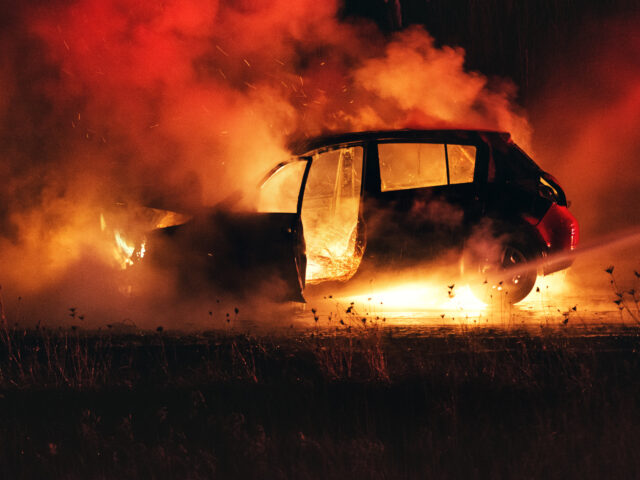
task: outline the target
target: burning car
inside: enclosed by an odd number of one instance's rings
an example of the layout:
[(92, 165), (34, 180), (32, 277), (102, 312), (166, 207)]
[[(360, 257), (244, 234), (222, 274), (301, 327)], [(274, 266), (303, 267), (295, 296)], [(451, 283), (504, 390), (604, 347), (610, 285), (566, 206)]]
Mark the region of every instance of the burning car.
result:
[(367, 269), (408, 267), (450, 250), (459, 251), (465, 275), (477, 293), (486, 299), (499, 290), (512, 304), (521, 300), (532, 290), (538, 273), (544, 275), (569, 267), (578, 241), (578, 223), (569, 211), (564, 191), (553, 176), (543, 170), (504, 133), (472, 130), (398, 130), (339, 134), (292, 143), (293, 158), (274, 167), (260, 185), (256, 212), (232, 212), (217, 207), (196, 212), (190, 221), (154, 230), (145, 246), (151, 261), (175, 268), (183, 284), (195, 286), (207, 281), (234, 291), (266, 282), (288, 299), (302, 300), (307, 285), (336, 281), (345, 282)]

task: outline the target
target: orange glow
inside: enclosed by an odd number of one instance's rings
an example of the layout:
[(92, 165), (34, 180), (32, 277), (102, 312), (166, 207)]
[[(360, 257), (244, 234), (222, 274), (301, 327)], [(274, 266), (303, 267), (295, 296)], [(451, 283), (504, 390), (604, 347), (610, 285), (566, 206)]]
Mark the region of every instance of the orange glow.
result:
[(327, 280), (345, 281), (353, 277), (359, 267), (364, 251), (357, 237), (357, 215), (359, 202), (357, 196), (355, 199), (342, 200), (342, 205), (337, 207), (329, 219), (314, 212), (315, 218), (310, 219), (303, 209), (303, 220), (307, 253), (307, 268), (306, 273), (307, 283), (312, 284)]
[(346, 281), (356, 273), (364, 252), (358, 228), (360, 204), (361, 180), (363, 161), (363, 147), (344, 147), (336, 150), (320, 153), (313, 156), (304, 194), (301, 215), (307, 252), (307, 275), (308, 283), (316, 283), (323, 280), (337, 280)]
[[(138, 245), (134, 242), (120, 229), (115, 228), (112, 230), (113, 238), (113, 244), (111, 250), (112, 258), (120, 269), (124, 270), (133, 265), (138, 260), (143, 258), (146, 252), (146, 240), (143, 236), (141, 241)], [(167, 222), (167, 225), (175, 225), (177, 221), (186, 218), (174, 212), (169, 212), (153, 209), (142, 209), (145, 214), (161, 219), (154, 223), (153, 217), (151, 224), (156, 223), (156, 229), (158, 224), (163, 225)], [(109, 231), (109, 227), (105, 218), (104, 214), (100, 214), (100, 230), (104, 233)], [(148, 229), (151, 229), (149, 225)]]
[(119, 263), (122, 269), (125, 269), (129, 266), (133, 265), (133, 261), (131, 259), (135, 250), (135, 246), (128, 243), (123, 237), (120, 232), (116, 230), (114, 233), (115, 245), (113, 251), (115, 260)]
[(571, 293), (572, 286), (568, 278), (568, 271), (564, 270), (545, 276), (538, 276), (535, 286), (529, 295), (518, 304), (522, 307), (530, 307), (539, 308), (541, 302), (546, 303), (553, 302), (558, 299), (564, 298)]
[[(372, 26), (340, 21), (341, 2), (295, 1), (220, 2), (201, 0), (154, 2), (148, 0), (81, 0), (51, 4), (41, 2), (29, 9), (24, 21), (37, 46), (24, 74), (50, 72), (26, 83), (37, 103), (50, 105), (38, 126), (20, 132), (19, 138), (44, 138), (50, 147), (45, 158), (32, 161), (36, 169), (18, 169), (7, 190), (11, 201), (6, 210), (15, 222), (15, 238), (0, 244), (0, 265), (12, 274), (2, 282), (55, 283), (83, 259), (125, 268), (144, 254), (143, 232), (187, 221), (174, 212), (112, 222), (103, 205), (121, 201), (128, 206), (139, 201), (189, 211), (216, 204), (236, 192), (253, 193), (258, 180), (277, 162), (289, 157), (286, 141), (327, 132), (406, 127), (411, 122), (423, 128), (454, 126), (510, 130), (526, 148), (527, 121), (511, 102), (510, 93), (489, 90), (484, 76), (466, 70), (464, 53), (460, 48), (439, 47), (424, 29), (415, 27), (386, 37)], [(310, 282), (328, 277), (348, 279), (357, 269), (360, 253), (352, 233), (357, 224), (355, 216), (343, 224), (336, 240), (323, 229), (315, 248), (310, 236), (308, 274)], [(12, 165), (23, 165), (23, 154), (6, 159)], [(50, 135), (40, 125), (60, 125)], [(98, 225), (96, 215), (105, 209)], [(419, 297), (428, 303), (431, 294)]]
[(462, 312), (469, 316), (477, 316), (486, 308), (485, 304), (475, 298), (467, 286), (449, 288), (435, 282), (414, 282), (395, 285), (382, 290), (377, 290), (370, 293), (341, 297), (336, 298), (343, 302), (353, 302), (357, 305), (361, 306), (360, 310), (365, 310), (376, 313), (430, 311), (435, 313), (457, 311)]
[(459, 310), (472, 315), (478, 314), (486, 308), (486, 304), (475, 297), (468, 286), (460, 286), (452, 297), (443, 304), (443, 307), (450, 310)]

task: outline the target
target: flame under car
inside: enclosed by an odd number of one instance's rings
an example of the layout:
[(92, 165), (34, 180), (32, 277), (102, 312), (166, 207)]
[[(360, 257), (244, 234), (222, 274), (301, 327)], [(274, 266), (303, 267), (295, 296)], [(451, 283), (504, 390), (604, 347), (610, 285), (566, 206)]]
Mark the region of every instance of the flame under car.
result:
[(540, 169), (505, 133), (470, 130), (397, 130), (353, 133), (322, 137), (292, 144), (293, 159), (275, 166), (260, 185), (257, 211), (241, 213), (212, 208), (198, 212), (187, 223), (155, 230), (147, 245), (150, 260), (176, 269), (182, 283), (193, 289), (209, 282), (233, 291), (252, 289), (266, 284), (282, 298), (303, 301), (305, 286), (327, 282), (346, 282), (366, 271), (407, 267), (436, 257), (446, 251), (458, 251), (466, 278), (478, 296), (487, 301), (499, 290), (511, 304), (522, 300), (532, 289), (538, 274), (547, 274), (569, 267), (578, 241), (578, 223), (568, 210), (566, 196), (554, 177)]

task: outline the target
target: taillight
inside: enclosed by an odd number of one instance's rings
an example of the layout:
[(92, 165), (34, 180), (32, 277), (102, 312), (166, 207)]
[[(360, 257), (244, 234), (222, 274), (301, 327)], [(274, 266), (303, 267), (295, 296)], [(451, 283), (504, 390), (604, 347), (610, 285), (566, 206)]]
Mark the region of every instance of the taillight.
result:
[(579, 239), (579, 228), (577, 220), (569, 211), (566, 207), (553, 203), (547, 212), (536, 227), (542, 237), (552, 253), (565, 250), (573, 250), (577, 247)]
[(573, 250), (577, 247), (579, 240), (579, 227), (576, 219), (574, 217), (571, 226), (570, 232), (571, 238), (570, 245), (570, 249)]

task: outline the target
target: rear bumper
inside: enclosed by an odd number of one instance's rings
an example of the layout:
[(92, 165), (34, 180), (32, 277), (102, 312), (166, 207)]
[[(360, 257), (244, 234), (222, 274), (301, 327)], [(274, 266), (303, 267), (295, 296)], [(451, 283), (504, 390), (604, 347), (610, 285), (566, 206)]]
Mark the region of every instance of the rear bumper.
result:
[(541, 237), (546, 244), (547, 250), (546, 259), (542, 267), (544, 276), (545, 275), (567, 268), (574, 262), (574, 253), (579, 241), (579, 227), (577, 219), (569, 212), (568, 208), (554, 203), (539, 222), (535, 226)]

